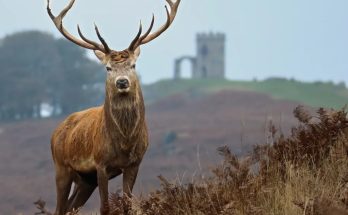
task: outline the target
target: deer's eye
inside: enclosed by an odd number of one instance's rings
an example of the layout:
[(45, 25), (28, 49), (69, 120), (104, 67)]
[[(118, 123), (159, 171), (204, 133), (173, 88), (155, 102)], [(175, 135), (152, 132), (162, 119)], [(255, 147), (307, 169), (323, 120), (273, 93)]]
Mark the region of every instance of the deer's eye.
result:
[(135, 69), (136, 67), (135, 63), (134, 65), (131, 66), (132, 69)]
[(106, 67), (106, 70), (109, 72), (113, 71), (112, 70), (112, 68), (110, 67)]

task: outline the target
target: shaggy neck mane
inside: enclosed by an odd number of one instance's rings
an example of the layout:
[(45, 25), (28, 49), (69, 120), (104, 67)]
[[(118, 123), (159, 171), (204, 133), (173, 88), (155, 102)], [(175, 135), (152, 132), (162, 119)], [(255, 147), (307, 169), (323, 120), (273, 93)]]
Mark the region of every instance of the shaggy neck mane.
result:
[[(122, 144), (127, 144), (127, 142), (131, 142), (131, 140), (137, 133), (139, 129), (137, 129), (138, 125), (144, 120), (144, 109), (142, 101), (142, 97), (141, 92), (127, 94), (123, 95), (110, 96), (107, 91), (106, 95), (104, 107), (104, 111), (106, 131), (113, 141), (118, 142)], [(123, 146), (123, 148), (127, 146)]]

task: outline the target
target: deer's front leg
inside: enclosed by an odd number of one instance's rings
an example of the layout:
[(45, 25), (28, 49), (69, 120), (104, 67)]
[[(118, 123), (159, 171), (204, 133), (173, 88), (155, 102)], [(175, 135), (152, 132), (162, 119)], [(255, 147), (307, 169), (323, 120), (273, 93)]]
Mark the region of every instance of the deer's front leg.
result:
[(139, 165), (137, 164), (138, 165), (128, 167), (124, 169), (123, 176), (123, 190), (124, 194), (125, 194), (129, 197), (131, 197), (131, 193), (133, 189), (134, 183), (135, 185), (136, 178), (138, 173)]
[(101, 215), (107, 215), (109, 212), (108, 193), (108, 176), (105, 167), (101, 167), (97, 169), (97, 177), (99, 189), (100, 197), (100, 204), (101, 202), (100, 211)]

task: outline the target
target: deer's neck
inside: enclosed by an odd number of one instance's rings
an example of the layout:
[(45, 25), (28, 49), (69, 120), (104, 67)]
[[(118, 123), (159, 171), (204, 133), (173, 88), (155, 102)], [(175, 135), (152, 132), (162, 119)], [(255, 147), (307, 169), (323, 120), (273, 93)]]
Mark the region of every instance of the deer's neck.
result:
[(117, 142), (121, 144), (127, 144), (123, 148), (131, 142), (134, 137), (136, 137), (139, 131), (139, 125), (144, 122), (144, 104), (141, 91), (140, 89), (136, 94), (111, 96), (107, 91), (106, 95), (104, 107), (104, 111), (106, 131), (113, 142)]

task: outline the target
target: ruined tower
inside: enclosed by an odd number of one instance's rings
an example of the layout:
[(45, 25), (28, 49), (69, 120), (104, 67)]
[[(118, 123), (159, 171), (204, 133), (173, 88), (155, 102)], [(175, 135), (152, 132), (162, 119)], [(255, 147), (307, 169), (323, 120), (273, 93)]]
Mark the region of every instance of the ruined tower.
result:
[(193, 73), (193, 78), (225, 78), (225, 35), (219, 33), (217, 34), (211, 33), (207, 34), (198, 34), (196, 39), (197, 43), (196, 52), (197, 53), (196, 58), (196, 62), (197, 64), (196, 69)]
[(192, 65), (192, 79), (205, 79), (209, 78), (220, 79), (225, 79), (225, 35), (221, 33), (210, 33), (206, 34), (202, 33), (196, 36), (196, 57), (189, 57), (187, 56), (178, 58), (175, 62), (174, 75), (175, 80), (181, 78), (181, 62), (184, 60), (189, 60)]

